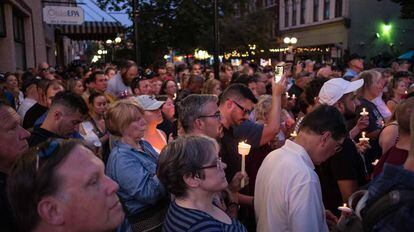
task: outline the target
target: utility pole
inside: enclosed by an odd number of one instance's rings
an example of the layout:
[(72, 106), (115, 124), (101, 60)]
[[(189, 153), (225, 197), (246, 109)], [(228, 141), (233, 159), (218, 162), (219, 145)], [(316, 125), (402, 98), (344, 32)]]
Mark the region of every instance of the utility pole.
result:
[(139, 0), (132, 0), (133, 22), (134, 29), (135, 45), (135, 55), (136, 63), (139, 67), (140, 63), (140, 54), (139, 43), (138, 24), (139, 13), (137, 5), (137, 1)]
[(219, 62), (220, 64), (219, 57), (219, 35), (218, 16), (218, 5), (217, 1), (219, 0), (214, 0), (214, 51), (213, 55), (214, 61), (214, 75), (215, 79), (220, 79), (219, 76)]

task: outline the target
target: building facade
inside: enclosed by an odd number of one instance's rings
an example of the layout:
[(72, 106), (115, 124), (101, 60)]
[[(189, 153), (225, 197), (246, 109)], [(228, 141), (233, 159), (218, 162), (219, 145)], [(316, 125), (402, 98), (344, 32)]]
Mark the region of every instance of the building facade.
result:
[(43, 62), (47, 62), (54, 65), (54, 49), (55, 45), (54, 40), (54, 32), (52, 28), (48, 26), (44, 26), (42, 20), (42, 7), (41, 0), (9, 0), (5, 1), (0, 1), (0, 52), (1, 56), (0, 61), (0, 72), (13, 71), (20, 69), (24, 70), (29, 67), (35, 67), (37, 63)]
[(388, 54), (394, 56), (409, 49), (414, 47), (414, 41), (410, 37), (413, 33), (414, 20), (405, 20), (399, 19), (400, 11), (400, 6), (388, 0), (379, 2), (374, 0), (280, 0), (279, 16), (279, 29), (282, 37), (295, 37), (299, 40), (294, 46), (295, 56), (302, 59), (309, 58), (321, 58), (324, 60), (341, 57), (347, 53), (359, 53), (368, 57)]
[[(13, 72), (19, 70), (24, 70), (35, 67), (42, 62), (47, 62), (50, 66), (61, 65), (65, 65), (76, 59), (83, 57), (85, 49), (87, 45), (86, 41), (104, 41), (108, 39), (114, 39), (119, 33), (123, 32), (123, 27), (118, 21), (106, 12), (101, 10), (93, 0), (55, 0), (51, 1), (41, 0), (0, 0), (0, 72)], [(43, 21), (43, 7), (48, 5), (55, 6), (77, 6), (82, 8), (85, 14), (84, 23), (80, 25), (54, 25), (48, 24)]]

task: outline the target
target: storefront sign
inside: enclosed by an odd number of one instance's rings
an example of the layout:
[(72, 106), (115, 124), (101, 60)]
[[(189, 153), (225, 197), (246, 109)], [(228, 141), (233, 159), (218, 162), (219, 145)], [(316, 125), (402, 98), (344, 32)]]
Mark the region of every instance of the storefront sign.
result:
[(53, 6), (45, 6), (43, 9), (43, 21), (48, 24), (74, 25), (78, 25), (83, 24), (84, 20), (84, 12), (82, 8), (78, 7)]

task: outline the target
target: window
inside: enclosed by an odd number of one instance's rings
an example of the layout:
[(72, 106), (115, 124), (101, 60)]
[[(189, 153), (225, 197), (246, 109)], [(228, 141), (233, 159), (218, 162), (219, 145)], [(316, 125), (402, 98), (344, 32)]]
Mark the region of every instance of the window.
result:
[(315, 22), (319, 21), (319, 0), (314, 0), (313, 3), (313, 21)]
[(303, 24), (305, 23), (306, 6), (306, 0), (301, 0), (300, 9), (301, 7), (300, 19), (300, 23)]
[(343, 1), (341, 0), (336, 0), (335, 3), (335, 17), (341, 17), (342, 15), (342, 11)]
[(330, 0), (324, 0), (324, 12), (323, 17), (324, 15), (323, 19), (325, 19), (325, 20), (330, 18)]
[(6, 35), (5, 19), (4, 8), (4, 4), (2, 3), (0, 3), (0, 37), (5, 37)]
[(26, 69), (25, 41), (24, 32), (24, 17), (21, 16), (15, 13), (13, 13), (13, 30), (15, 45), (15, 49), (16, 57), (15, 55), (16, 61), (16, 66), (17, 68)]
[(289, 9), (288, 4), (289, 4), (288, 0), (285, 0), (285, 16), (284, 14), (285, 18), (285, 27), (288, 27), (289, 25)]
[(298, 1), (294, 0), (293, 0), (292, 7), (292, 26), (296, 26), (297, 22), (296, 17), (297, 19), (297, 6), (296, 2)]

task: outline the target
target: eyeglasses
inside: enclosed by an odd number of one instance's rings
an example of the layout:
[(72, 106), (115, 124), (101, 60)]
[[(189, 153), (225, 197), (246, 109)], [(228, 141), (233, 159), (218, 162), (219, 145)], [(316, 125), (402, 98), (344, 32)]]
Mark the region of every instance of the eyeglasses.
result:
[(221, 116), (220, 112), (216, 112), (215, 114), (211, 115), (202, 115), (197, 118), (204, 118), (213, 117), (217, 119), (217, 120), (221, 120)]
[(224, 170), (223, 165), (224, 167), (221, 157), (218, 157), (216, 161), (216, 164), (205, 166), (201, 167), (200, 170), (204, 169), (213, 168), (215, 167), (216, 168), (220, 171)]
[(250, 110), (245, 108), (236, 102), (237, 101), (232, 100), (232, 103), (233, 101), (236, 105), (237, 106), (245, 113), (243, 114), (247, 114), (250, 115), (253, 110), (253, 109)]

